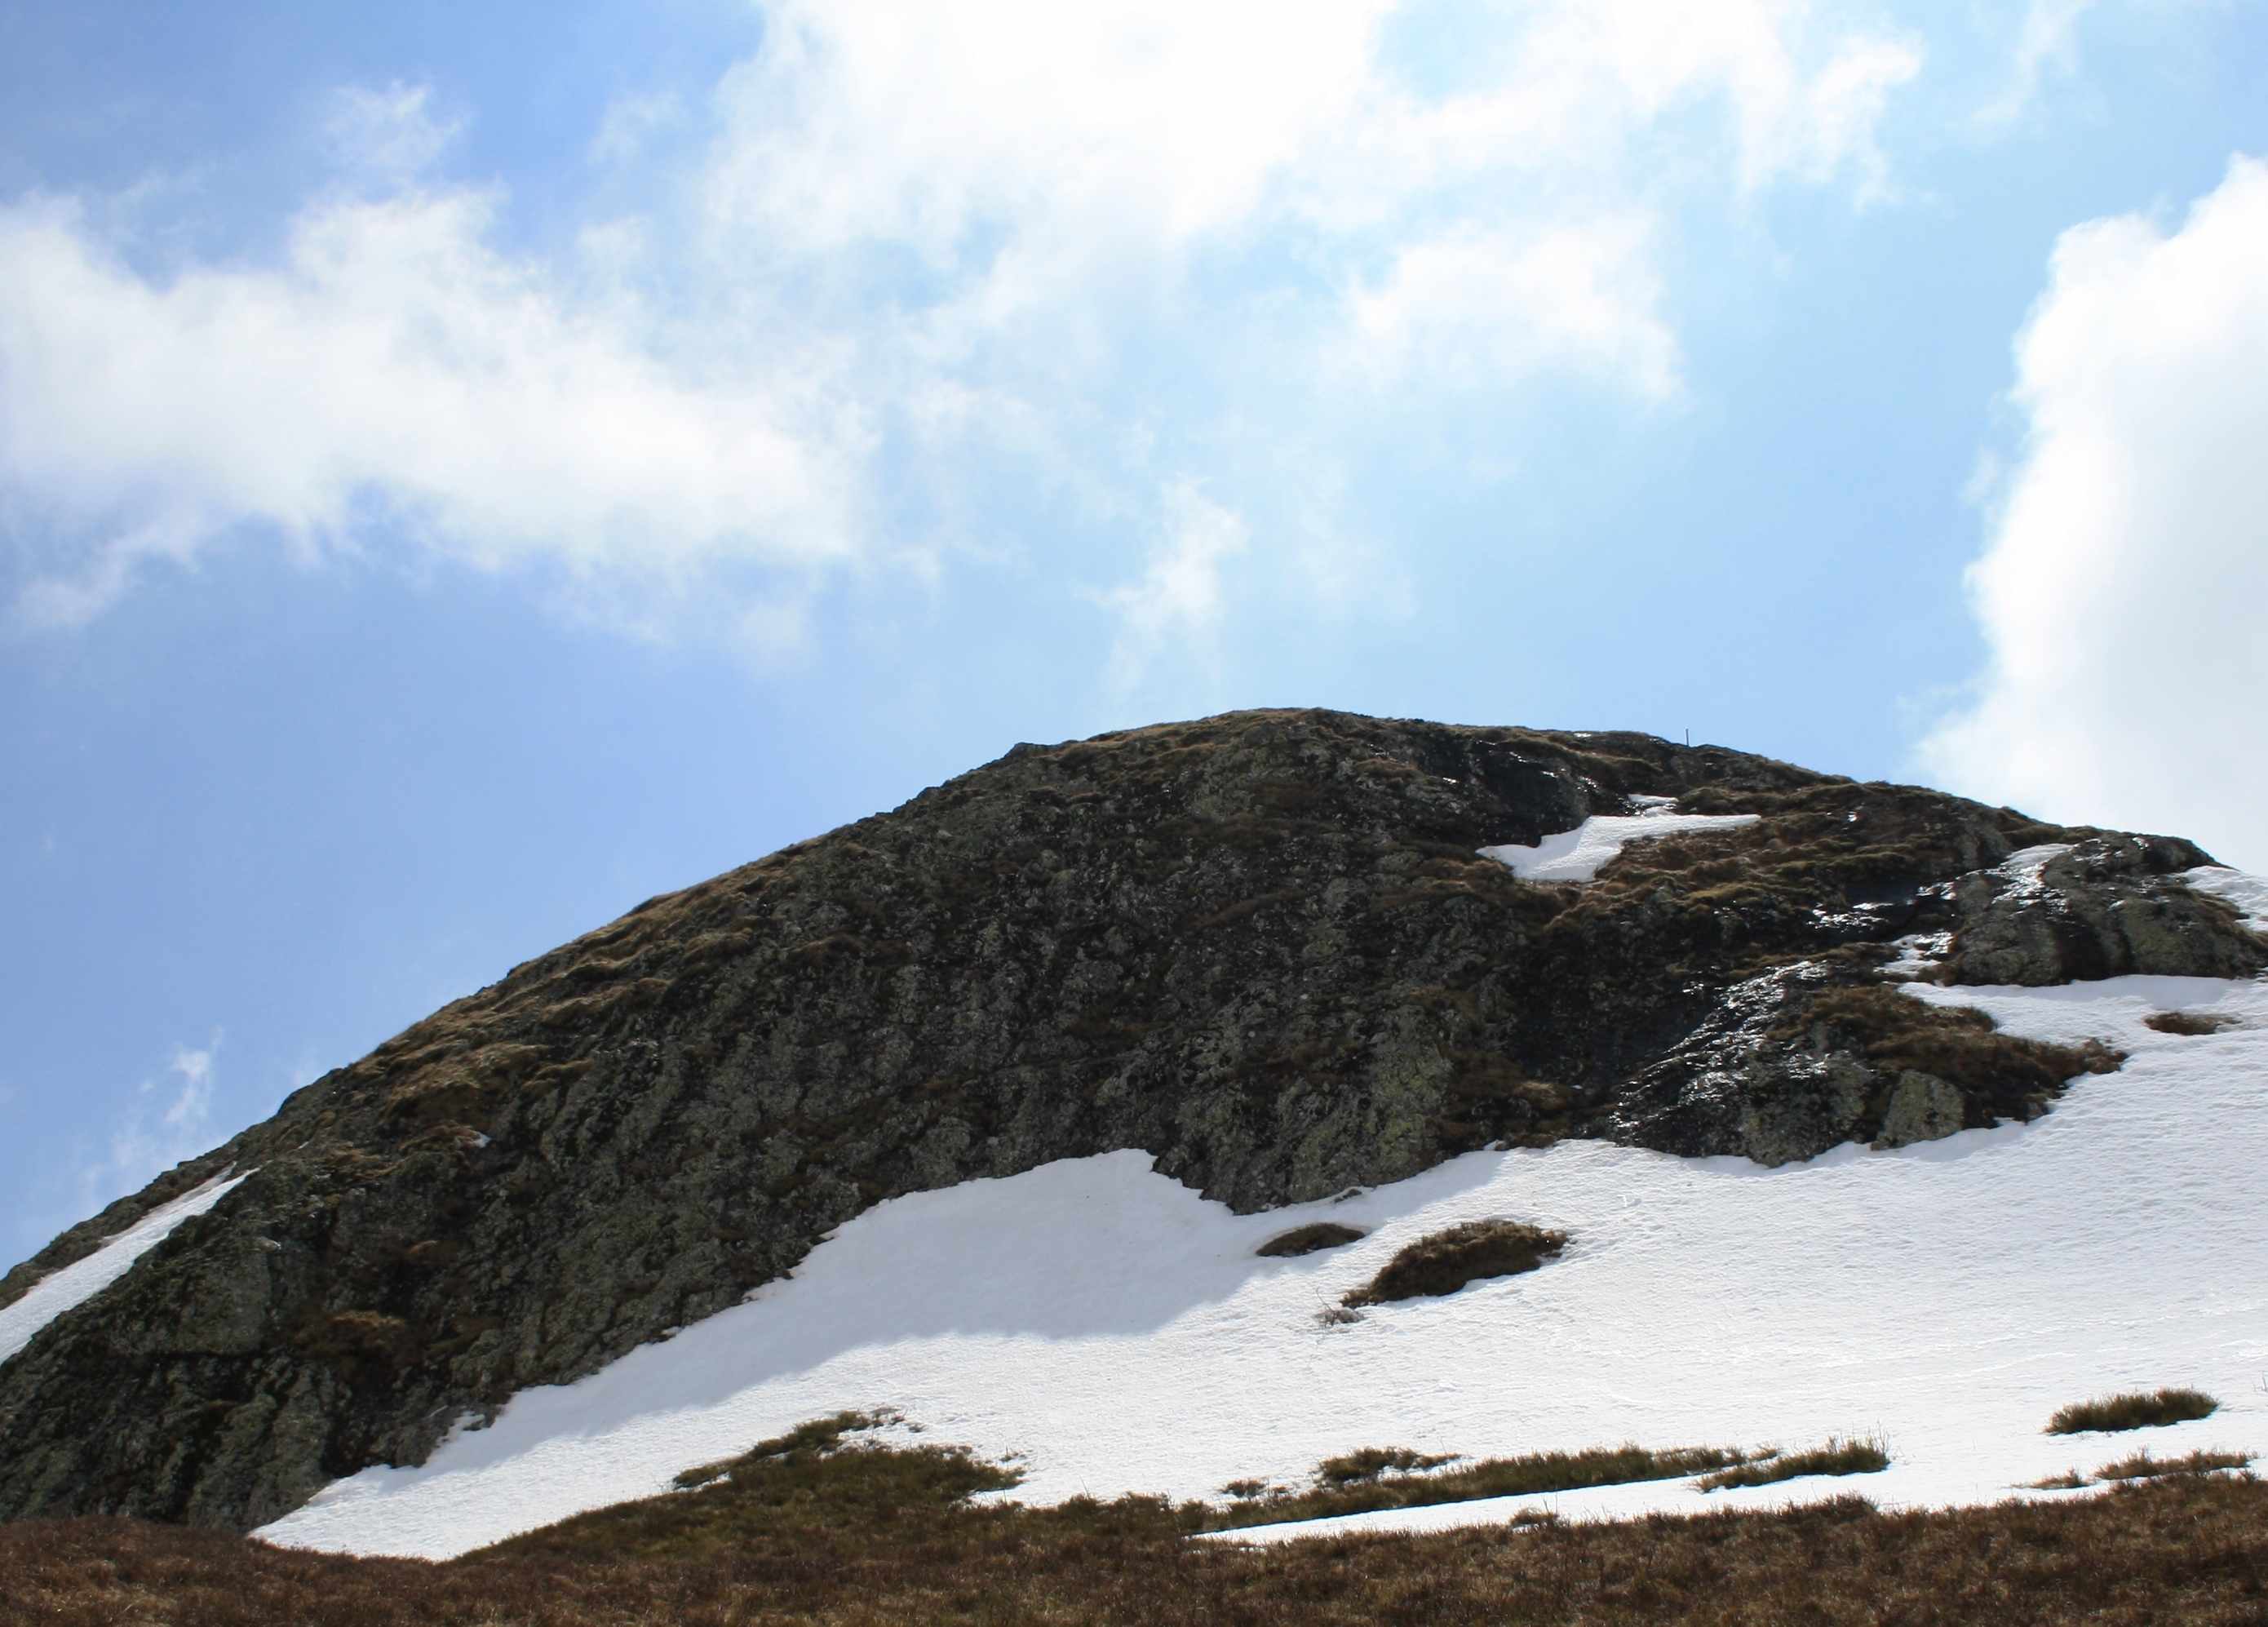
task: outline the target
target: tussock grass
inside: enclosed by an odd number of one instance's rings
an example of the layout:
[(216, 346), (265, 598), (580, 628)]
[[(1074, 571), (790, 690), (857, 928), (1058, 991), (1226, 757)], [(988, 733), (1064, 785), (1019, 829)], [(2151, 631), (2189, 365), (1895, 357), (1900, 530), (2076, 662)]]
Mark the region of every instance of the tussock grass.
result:
[(2080, 1473), (2075, 1469), (2067, 1469), (2060, 1474), (2048, 1476), (2029, 1483), (2027, 1489), (2044, 1491), (2080, 1489), (2093, 1483), (2089, 1477)]
[(2213, 1034), (2235, 1026), (2235, 1019), (2223, 1014), (2181, 1011), (2153, 1012), (2142, 1020), (2145, 1026), (2160, 1033), (2186, 1036), (2200, 1036)]
[[(938, 1623), (1262, 1627), (1581, 1623), (1587, 1626), (1885, 1627), (1922, 1622), (1991, 1626), (2258, 1627), (2268, 1561), (2268, 1484), (2239, 1476), (2183, 1476), (2122, 1483), (2099, 1498), (1883, 1514), (1856, 1496), (1796, 1510), (1708, 1512), (1619, 1523), (1566, 1522), (1405, 1536), (1338, 1537), (1259, 1548), (1187, 1541), (1182, 1512), (1145, 1498), (1036, 1510), (947, 1499), (950, 1477), (917, 1494), (899, 1448), (870, 1447), (818, 1457), (788, 1495), (760, 1509), (726, 1484), (586, 1517), (446, 1564), (284, 1550), (219, 1532), (97, 1517), (0, 1524), (0, 1623), (8, 1627), (926, 1627)], [(744, 1511), (706, 1543), (627, 1542), (737, 1506)]]
[(2129, 1392), (2062, 1407), (2052, 1416), (2044, 1432), (2052, 1434), (2121, 1431), (2166, 1425), (2205, 1417), (2218, 1410), (2218, 1400), (2193, 1388), (2169, 1387), (2152, 1392)]
[(1237, 1507), (1207, 1511), (1202, 1520), (1207, 1529), (1226, 1529), (1395, 1508), (1580, 1490), (1598, 1486), (1681, 1477), (1749, 1461), (1752, 1455), (1733, 1448), (1701, 1447), (1654, 1450), (1627, 1444), (1573, 1453), (1551, 1452), (1479, 1461), (1442, 1472), (1421, 1472), (1456, 1461), (1454, 1458), (1423, 1456), (1407, 1448), (1370, 1449), (1321, 1463), (1312, 1490), (1245, 1500)]
[(2146, 1449), (2098, 1469), (2097, 1476), (2103, 1480), (2127, 1481), (2161, 1476), (2204, 1475), (2223, 1470), (2245, 1469), (2252, 1461), (2251, 1455), (2224, 1451), (2197, 1450), (2179, 1458), (2155, 1460)]
[(1519, 1274), (1536, 1269), (1545, 1259), (1560, 1253), (1569, 1240), (1566, 1233), (1505, 1219), (1485, 1219), (1462, 1223), (1422, 1238), (1403, 1248), (1368, 1283), (1343, 1296), (1343, 1306), (1353, 1307), (1453, 1293), (1474, 1281)]
[(1388, 1474), (1413, 1474), (1455, 1461), (1455, 1454), (1422, 1454), (1407, 1447), (1381, 1448), (1372, 1447), (1322, 1461), (1315, 1474), (1320, 1484), (1333, 1487), (1344, 1487), (1364, 1483), (1374, 1483)]
[(1696, 1483), (1702, 1491), (1760, 1485), (1809, 1476), (1841, 1476), (1876, 1472), (1888, 1468), (1890, 1459), (1879, 1439), (1833, 1439), (1822, 1447), (1794, 1454), (1776, 1454), (1708, 1475)]
[(1339, 1223), (1323, 1221), (1302, 1226), (1273, 1236), (1254, 1251), (1261, 1257), (1288, 1257), (1300, 1256), (1358, 1241), (1366, 1233)]

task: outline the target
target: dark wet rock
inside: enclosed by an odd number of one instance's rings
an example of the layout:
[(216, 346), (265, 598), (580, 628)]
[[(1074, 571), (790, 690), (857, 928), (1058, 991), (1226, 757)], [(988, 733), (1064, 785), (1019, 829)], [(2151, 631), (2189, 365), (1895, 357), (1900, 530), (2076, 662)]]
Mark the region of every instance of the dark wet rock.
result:
[[(525, 966), (295, 1094), (273, 1118), (67, 1235), (0, 1285), (1, 1301), (225, 1167), (257, 1172), (0, 1368), (0, 1516), (108, 1511), (249, 1528), (369, 1463), (420, 1461), (454, 1423), (482, 1419), (524, 1386), (568, 1381), (787, 1272), (828, 1230), (887, 1196), (1118, 1148), (1148, 1149), (1163, 1172), (1248, 1212), (1402, 1178), (1469, 1149), (1580, 1135), (1784, 1162), (1851, 1140), (1893, 1144), (2039, 1110), (2087, 1059), (2027, 1052), (1890, 993), (1876, 971), (1905, 934), (1950, 932), (1960, 975), (2081, 965), (2069, 917), (2128, 970), (2257, 968), (2257, 945), (2174, 880), (2195, 849), (2065, 829), (1915, 788), (1852, 783), (1750, 755), (1637, 736), (1455, 727), (1318, 712), (1253, 712), (1013, 751), (903, 806), (670, 895)], [(1757, 813), (1755, 826), (1635, 845), (1585, 886), (1530, 886), (1476, 849), (1537, 840), (1642, 796), (1678, 798), (1682, 811)], [(1978, 874), (2039, 843), (2073, 844), (2048, 904)]]

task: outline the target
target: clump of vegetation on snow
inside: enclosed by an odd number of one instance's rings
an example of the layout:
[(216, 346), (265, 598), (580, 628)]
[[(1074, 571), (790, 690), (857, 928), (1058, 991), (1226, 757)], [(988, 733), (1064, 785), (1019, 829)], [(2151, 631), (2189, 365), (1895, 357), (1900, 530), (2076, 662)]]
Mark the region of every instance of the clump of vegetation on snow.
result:
[(2251, 1455), (2225, 1451), (2197, 1450), (2179, 1458), (2159, 1460), (2145, 1449), (2099, 1469), (2096, 1474), (2104, 1480), (2128, 1481), (2162, 1476), (2205, 1475), (2218, 1471), (2245, 1469), (2252, 1461)]
[(2235, 1026), (2235, 1020), (2224, 1014), (2181, 1011), (2153, 1012), (2142, 1020), (2145, 1026), (2157, 1032), (2181, 1036), (2203, 1036)]
[(1569, 1240), (1567, 1233), (1499, 1218), (1466, 1222), (1423, 1237), (1397, 1252), (1370, 1282), (1344, 1295), (1342, 1305), (1352, 1307), (1454, 1293), (1474, 1281), (1519, 1274), (1536, 1269), (1544, 1260), (1563, 1251)]
[(1254, 1251), (1261, 1257), (1290, 1257), (1300, 1256), (1354, 1242), (1366, 1234), (1361, 1231), (1338, 1223), (1324, 1221), (1298, 1226), (1272, 1237)]
[(2053, 1415), (2044, 1432), (2052, 1434), (2120, 1431), (2161, 1426), (2206, 1417), (2218, 1410), (2217, 1399), (2194, 1388), (2168, 1387), (2154, 1392), (2128, 1392), (2063, 1407)]
[(1883, 1443), (1874, 1438), (1843, 1439), (1832, 1439), (1822, 1447), (1794, 1454), (1777, 1454), (1705, 1476), (1697, 1483), (1702, 1491), (1760, 1485), (1809, 1476), (1839, 1476), (1876, 1472), (1887, 1468), (1890, 1461)]
[(1226, 1529), (1403, 1507), (1431, 1506), (1504, 1497), (1575, 1491), (1611, 1484), (1676, 1478), (1749, 1461), (1756, 1455), (1732, 1448), (1693, 1447), (1657, 1450), (1627, 1444), (1572, 1453), (1550, 1452), (1477, 1461), (1452, 1469), (1455, 1457), (1422, 1454), (1410, 1448), (1369, 1448), (1320, 1463), (1311, 1489), (1292, 1494), (1256, 1481), (1240, 1481), (1224, 1488), (1241, 1506), (1206, 1511), (1205, 1528)]

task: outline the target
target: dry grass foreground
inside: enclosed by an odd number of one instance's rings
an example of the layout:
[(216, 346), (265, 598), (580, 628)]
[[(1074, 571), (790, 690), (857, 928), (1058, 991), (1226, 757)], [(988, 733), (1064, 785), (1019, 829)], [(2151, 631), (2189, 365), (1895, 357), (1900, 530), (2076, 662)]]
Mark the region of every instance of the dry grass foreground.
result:
[(759, 1627), (765, 1623), (1730, 1623), (1836, 1627), (1914, 1623), (2183, 1623), (2220, 1627), (2268, 1621), (2268, 1489), (2250, 1476), (2161, 1478), (2075, 1501), (1883, 1516), (1857, 1496), (1798, 1511), (1664, 1516), (1629, 1523), (1491, 1528), (1419, 1537), (1338, 1537), (1261, 1549), (1187, 1540), (1196, 1511), (1138, 1498), (1043, 1509), (964, 1500), (1004, 1474), (951, 1449), (826, 1449), (824, 1425), (724, 1465), (704, 1488), (596, 1512), (444, 1564), (288, 1551), (212, 1531), (96, 1517), (0, 1525), (0, 1623), (67, 1627), (269, 1627), (272, 1623), (344, 1627)]

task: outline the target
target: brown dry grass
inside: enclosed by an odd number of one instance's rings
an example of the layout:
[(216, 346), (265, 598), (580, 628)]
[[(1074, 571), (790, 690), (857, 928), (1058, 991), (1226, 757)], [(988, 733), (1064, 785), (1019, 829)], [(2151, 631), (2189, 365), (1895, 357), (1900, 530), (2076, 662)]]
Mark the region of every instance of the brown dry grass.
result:
[(2217, 1399), (2194, 1388), (2168, 1387), (2154, 1392), (2129, 1392), (2065, 1406), (2053, 1415), (2044, 1432), (2052, 1434), (2121, 1431), (2166, 1425), (2207, 1417), (2219, 1408)]
[(1344, 1295), (1342, 1305), (1351, 1307), (1453, 1293), (1473, 1281), (1520, 1274), (1535, 1269), (1565, 1248), (1568, 1234), (1506, 1219), (1485, 1219), (1462, 1223), (1422, 1238), (1398, 1251), (1369, 1283)]
[(1186, 1541), (1182, 1511), (1142, 1499), (1038, 1510), (958, 1502), (959, 1470), (933, 1454), (851, 1450), (579, 1520), (449, 1564), (339, 1557), (278, 1550), (218, 1533), (98, 1518), (0, 1525), (0, 1623), (8, 1627), (762, 1627), (805, 1621), (848, 1627), (943, 1623), (1290, 1627), (1291, 1623), (1583, 1623), (1594, 1627), (1692, 1622), (1706, 1627), (1890, 1627), (1894, 1623), (2183, 1623), (2225, 1627), (2268, 1620), (2268, 1490), (2250, 1476), (2174, 1476), (2069, 1502), (1883, 1516), (1856, 1496), (1797, 1511), (1664, 1516), (1624, 1524), (1549, 1524), (1407, 1537), (1340, 1537), (1260, 1549)]
[(2158, 1032), (2181, 1036), (2199, 1036), (2212, 1034), (2235, 1025), (2235, 1019), (2223, 1014), (2180, 1011), (2153, 1012), (2142, 1020), (2145, 1026)]
[(1792, 1454), (1777, 1453), (1703, 1476), (1697, 1483), (1702, 1491), (1761, 1485), (1810, 1476), (1843, 1476), (1877, 1472), (1888, 1468), (1890, 1459), (1879, 1439), (1837, 1439), (1822, 1447)]
[(1205, 1528), (1220, 1529), (1322, 1518), (1388, 1508), (1430, 1506), (1500, 1497), (1548, 1493), (1633, 1482), (1677, 1478), (1748, 1462), (1752, 1454), (1731, 1448), (1681, 1448), (1660, 1451), (1629, 1445), (1572, 1453), (1552, 1452), (1475, 1461), (1441, 1472), (1428, 1472), (1456, 1461), (1450, 1457), (1424, 1456), (1408, 1448), (1373, 1448), (1322, 1462), (1309, 1491), (1264, 1497), (1251, 1491), (1235, 1506), (1211, 1511), (1201, 1518)]
[(2098, 1469), (2097, 1476), (2102, 1480), (2130, 1481), (2158, 1476), (2208, 1475), (2220, 1471), (2245, 1469), (2253, 1460), (2250, 1454), (2207, 1449), (2195, 1450), (2179, 1458), (2157, 1460), (2146, 1449)]
[(1261, 1257), (1296, 1257), (1359, 1240), (1366, 1233), (1355, 1228), (1328, 1221), (1300, 1226), (1272, 1237), (1254, 1251)]
[(1789, 1030), (1808, 1029), (1815, 1041), (1834, 1040), (1855, 1047), (1875, 1068), (1890, 1072), (1910, 1069), (1947, 1079), (1978, 1099), (1997, 1116), (2026, 1118), (2079, 1074), (2112, 1072), (2124, 1062), (2124, 1055), (2093, 1040), (2075, 1048), (2020, 1038), (1999, 1032), (1988, 1014), (1973, 1007), (1935, 1005), (1882, 984), (1854, 984), (1822, 990)]

